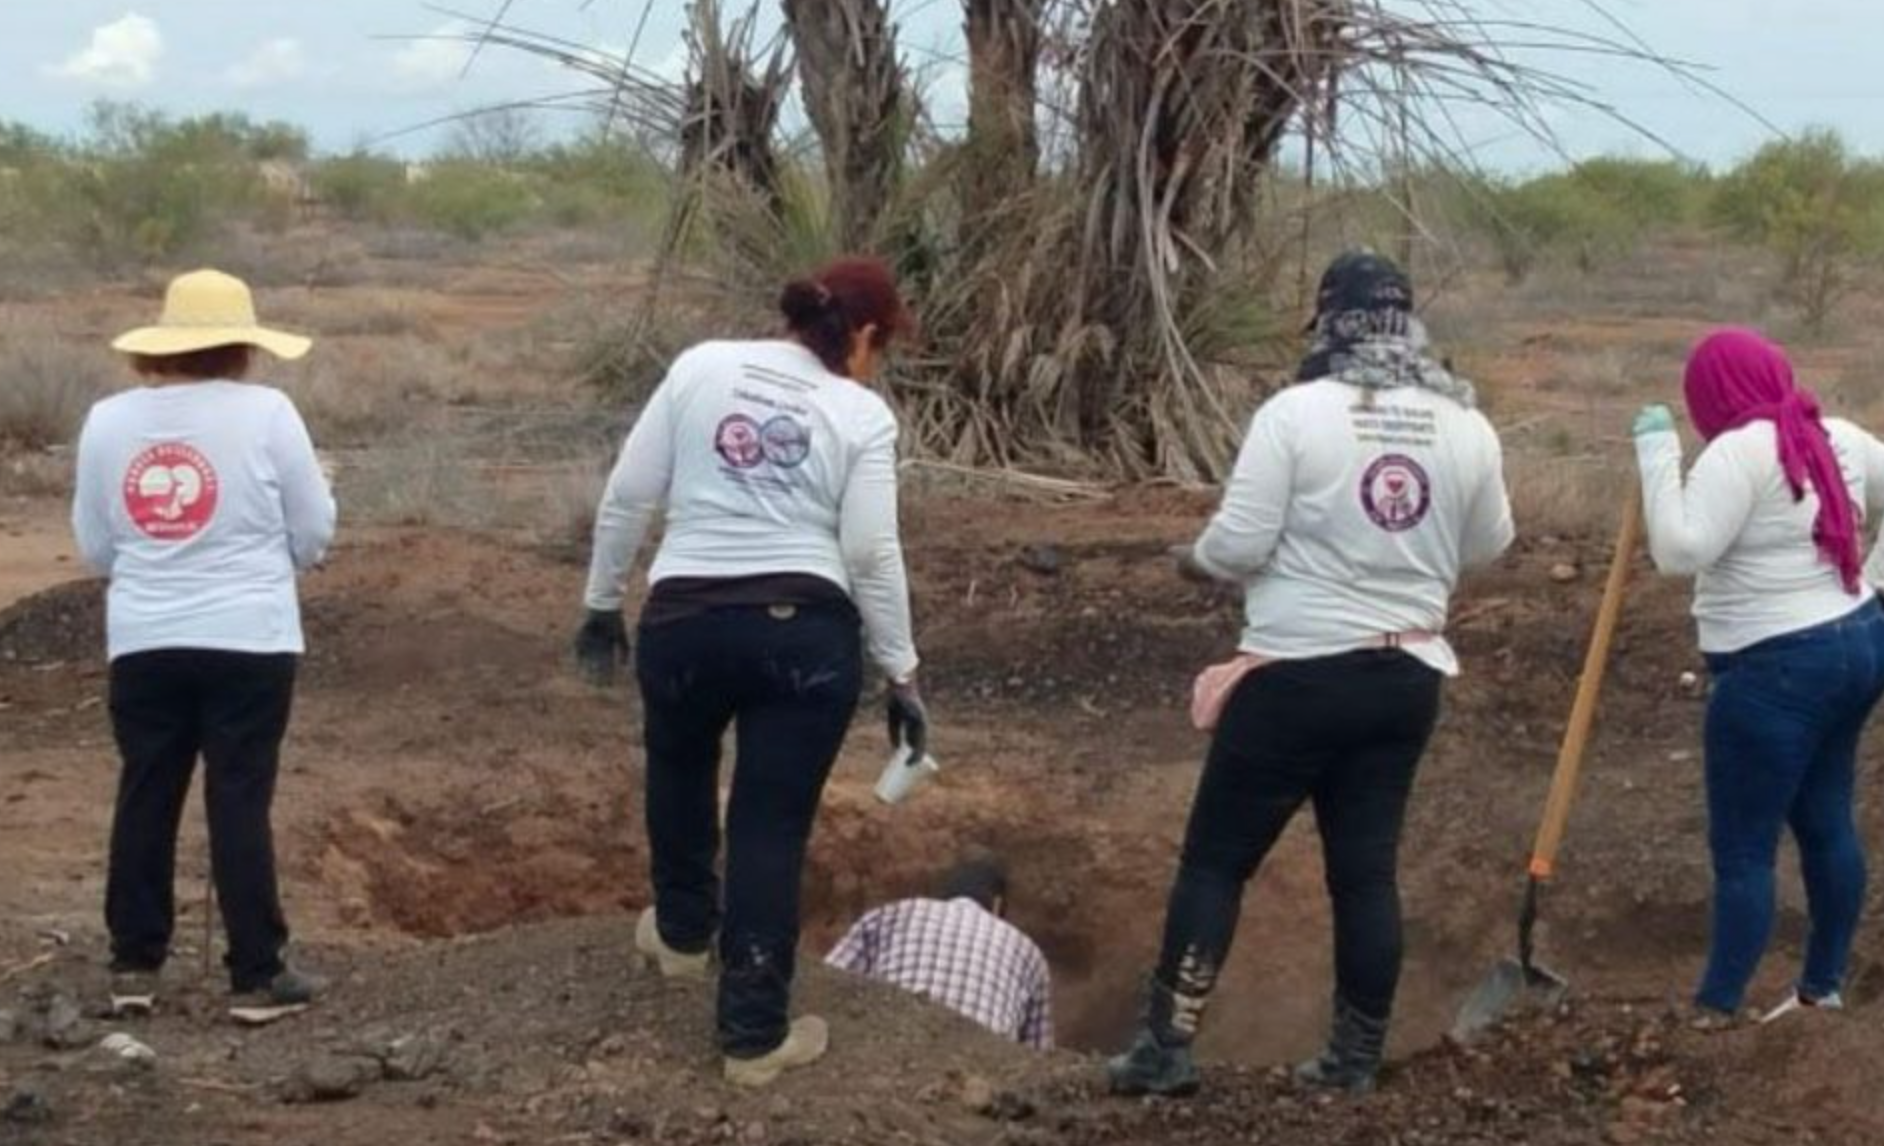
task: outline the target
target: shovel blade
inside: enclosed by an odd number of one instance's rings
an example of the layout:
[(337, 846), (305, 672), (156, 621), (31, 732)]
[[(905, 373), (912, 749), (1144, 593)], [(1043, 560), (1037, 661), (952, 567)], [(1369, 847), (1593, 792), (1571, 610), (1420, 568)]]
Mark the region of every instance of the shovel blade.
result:
[(1497, 965), (1468, 998), (1456, 1016), (1451, 1035), (1456, 1042), (1467, 1042), (1512, 1014), (1523, 1010), (1548, 1008), (1560, 1002), (1569, 989), (1567, 980), (1551, 971), (1534, 965), (1528, 966), (1515, 959), (1507, 959)]

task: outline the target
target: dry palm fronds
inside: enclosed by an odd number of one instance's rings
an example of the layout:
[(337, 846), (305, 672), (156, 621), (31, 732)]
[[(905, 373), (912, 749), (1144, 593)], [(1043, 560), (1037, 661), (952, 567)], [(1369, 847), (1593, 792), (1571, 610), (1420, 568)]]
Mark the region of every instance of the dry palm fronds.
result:
[[(1657, 59), (1616, 24), (1594, 35), (1481, 12), (1467, 0), (963, 0), (972, 91), (968, 142), (925, 154), (884, 0), (782, 0), (808, 114), (822, 144), (825, 180), (808, 179), (777, 138), (787, 65), (752, 51), (752, 16), (729, 37), (696, 37), (694, 87), (654, 83), (634, 65), (478, 18), (469, 40), (544, 54), (602, 83), (553, 105), (594, 107), (672, 142), (694, 163), (662, 277), (703, 284), (732, 305), (746, 305), (820, 256), (875, 239), (906, 271), (929, 340), (892, 384), (913, 439), (925, 455), (955, 465), (1191, 480), (1218, 478), (1227, 468), (1258, 381), (1249, 352), (1289, 327), (1273, 301), (1279, 208), (1268, 173), (1291, 132), (1307, 136), (1318, 173), (1379, 187), (1393, 164), (1469, 168), (1469, 141), (1457, 109), (1486, 110), (1547, 141), (1549, 108), (1568, 103), (1628, 120), (1585, 85), (1538, 65), (1540, 54), (1645, 58), (1705, 87), (1684, 65)], [(691, 5), (696, 28), (718, 27), (716, 4)], [(727, 44), (723, 69), (703, 44)]]

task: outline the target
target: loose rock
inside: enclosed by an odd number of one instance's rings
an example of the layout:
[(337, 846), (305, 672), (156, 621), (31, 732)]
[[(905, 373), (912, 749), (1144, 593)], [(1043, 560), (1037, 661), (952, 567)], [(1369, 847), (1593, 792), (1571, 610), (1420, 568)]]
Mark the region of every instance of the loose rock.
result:
[(1060, 549), (1056, 546), (1048, 544), (1031, 544), (1022, 548), (1018, 556), (1018, 561), (1021, 566), (1031, 572), (1044, 576), (1056, 576), (1062, 572), (1064, 567), (1064, 558)]
[(1577, 581), (1580, 576), (1580, 571), (1577, 566), (1567, 563), (1557, 563), (1551, 567), (1549, 574), (1551, 581), (1560, 584), (1567, 584)]
[(385, 1078), (390, 1081), (403, 1082), (420, 1081), (438, 1072), (442, 1067), (445, 1054), (444, 1047), (439, 1041), (428, 1036), (407, 1036), (395, 1040), (386, 1046), (380, 1057)]
[(75, 1049), (88, 1045), (92, 1040), (81, 1010), (75, 999), (63, 990), (51, 989), (32, 1000), (25, 1024), (32, 1037), (48, 1049), (61, 1050)]
[(380, 1073), (379, 1064), (369, 1059), (347, 1056), (327, 1055), (301, 1065), (288, 1080), (283, 1097), (289, 1103), (310, 1103), (343, 1101), (357, 1097)]
[(97, 1044), (96, 1054), (103, 1065), (121, 1069), (146, 1070), (154, 1069), (159, 1058), (154, 1049), (128, 1034), (115, 1032), (108, 1035)]
[(983, 1113), (992, 1107), (997, 1093), (993, 1085), (987, 1078), (977, 1075), (971, 1075), (963, 1080), (960, 1093), (962, 1105), (976, 1113)]
[(52, 1122), (55, 1116), (54, 1108), (42, 1090), (30, 1083), (25, 1083), (18, 1086), (10, 1093), (4, 1106), (0, 1111), (0, 1121), (18, 1125), (42, 1125)]

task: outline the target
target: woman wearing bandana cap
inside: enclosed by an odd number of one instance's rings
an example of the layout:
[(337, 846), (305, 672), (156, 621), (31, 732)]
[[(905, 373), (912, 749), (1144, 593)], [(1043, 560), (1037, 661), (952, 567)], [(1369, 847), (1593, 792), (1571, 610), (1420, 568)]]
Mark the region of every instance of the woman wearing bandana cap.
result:
[(1475, 407), (1474, 389), (1432, 358), (1407, 277), (1387, 259), (1359, 251), (1337, 258), (1322, 278), (1310, 349), (1293, 385), (1257, 410), (1216, 517), (1179, 560), (1185, 574), (1244, 587), (1247, 619), (1238, 658), (1199, 677), (1194, 718), (1214, 734), (1193, 806), (1143, 1026), (1130, 1049), (1108, 1065), (1115, 1093), (1185, 1095), (1198, 1087), (1191, 1046), (1232, 945), (1244, 888), (1296, 812), (1312, 803), (1322, 840), (1335, 923), (1335, 984), (1332, 1031), (1326, 1050), (1296, 1072), (1305, 1085), (1352, 1092), (1371, 1090), (1382, 1057), (1403, 954), (1396, 857), (1409, 792), (1438, 714), (1442, 681), (1459, 670), (1442, 630), (1460, 572), (1500, 556), (1514, 536), (1496, 433)]

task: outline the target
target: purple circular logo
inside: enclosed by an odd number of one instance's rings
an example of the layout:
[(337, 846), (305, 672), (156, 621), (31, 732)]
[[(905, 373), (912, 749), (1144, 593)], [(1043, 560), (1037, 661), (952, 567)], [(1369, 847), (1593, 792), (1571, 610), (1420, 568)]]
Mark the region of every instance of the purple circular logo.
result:
[(811, 446), (811, 433), (808, 427), (791, 416), (781, 415), (766, 421), (760, 432), (761, 444), (765, 458), (776, 466), (795, 469), (807, 460)]
[(719, 424), (715, 434), (715, 449), (728, 465), (738, 469), (751, 469), (765, 461), (765, 450), (761, 441), (762, 434), (760, 425), (756, 420), (743, 414), (735, 414), (727, 417)]
[(1365, 473), (1361, 485), (1361, 501), (1370, 519), (1383, 530), (1396, 533), (1411, 530), (1425, 520), (1431, 508), (1432, 486), (1427, 472), (1412, 458), (1402, 455), (1387, 455), (1376, 460)]

